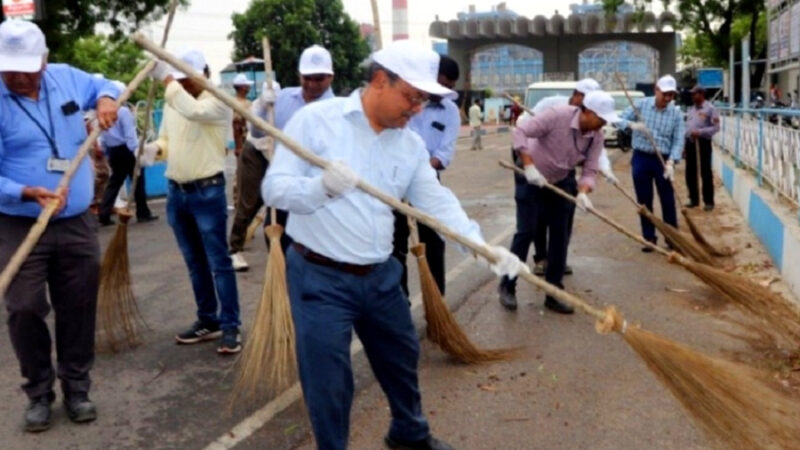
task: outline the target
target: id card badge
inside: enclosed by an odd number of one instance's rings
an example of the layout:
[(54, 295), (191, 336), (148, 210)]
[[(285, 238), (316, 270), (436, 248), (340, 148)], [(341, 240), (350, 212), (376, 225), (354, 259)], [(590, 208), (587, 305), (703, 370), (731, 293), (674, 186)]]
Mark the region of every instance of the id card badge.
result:
[(64, 173), (69, 169), (70, 165), (70, 160), (51, 157), (47, 162), (47, 171), (49, 172)]

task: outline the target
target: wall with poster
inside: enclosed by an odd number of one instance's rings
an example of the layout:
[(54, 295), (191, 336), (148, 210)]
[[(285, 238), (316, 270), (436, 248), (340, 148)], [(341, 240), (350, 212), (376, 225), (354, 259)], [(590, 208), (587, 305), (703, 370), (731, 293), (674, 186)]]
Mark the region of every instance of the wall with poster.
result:
[(773, 62), (779, 59), (779, 23), (778, 19), (772, 19), (769, 24), (768, 55), (768, 59)]
[(791, 31), (790, 40), (790, 56), (800, 56), (800, 2), (796, 2), (791, 9), (791, 16), (790, 27)]
[(787, 9), (779, 16), (779, 58), (784, 59), (789, 57), (791, 22), (791, 14), (789, 9)]

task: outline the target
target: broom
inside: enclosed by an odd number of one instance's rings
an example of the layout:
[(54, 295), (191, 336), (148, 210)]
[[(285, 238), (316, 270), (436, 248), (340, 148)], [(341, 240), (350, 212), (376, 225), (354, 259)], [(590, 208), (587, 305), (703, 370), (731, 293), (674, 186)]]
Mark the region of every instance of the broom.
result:
[(249, 242), (253, 240), (258, 229), (265, 220), (265, 212), (260, 212), (255, 216), (253, 220), (247, 228), (246, 233), (245, 242)]
[[(640, 236), (594, 208), (587, 211), (636, 242), (650, 248), (666, 257), (671, 263), (680, 265), (716, 291), (749, 316), (753, 317), (761, 323), (761, 328), (780, 336), (791, 345), (796, 345), (800, 340), (800, 310), (780, 295), (761, 285), (703, 263), (697, 262), (668, 251), (646, 240)], [(548, 182), (545, 187), (571, 202), (576, 203), (575, 197)], [(498, 164), (524, 176), (524, 171), (510, 163), (500, 160)], [(627, 197), (632, 198), (629, 193), (622, 191)]]
[[(284, 390), (294, 380), (296, 371), (296, 357), (294, 347), (294, 325), (292, 319), (286, 277), (285, 258), (280, 242), (283, 231), (283, 227), (277, 223), (277, 210), (270, 207), (271, 223), (264, 230), (269, 242), (268, 257), (265, 272), (265, 279), (261, 297), (250, 333), (240, 357), (237, 362), (238, 370), (231, 400), (231, 405), (238, 399), (247, 398), (252, 400)], [(271, 56), (269, 42), (266, 36), (262, 39), (267, 89), (273, 89)], [(270, 161), (274, 152), (274, 140), (270, 140), (267, 150)], [(273, 120), (274, 115), (268, 110), (268, 117)]]
[[(43, 208), (36, 221), (24, 239), (0, 274), (0, 298), (4, 297), (7, 289), (45, 231), (50, 220), (59, 207), (60, 201), (53, 199)], [(61, 178), (55, 192), (67, 190), (71, 180), (102, 131), (99, 127), (95, 127), (78, 149), (75, 156), (71, 161), (70, 165)], [(154, 63), (150, 62), (135, 76), (126, 89), (119, 96), (115, 103), (117, 107), (123, 104), (147, 77)]]
[[(154, 79), (148, 89), (143, 128), (141, 132), (131, 184), (125, 209), (118, 212), (119, 221), (102, 259), (100, 274), (100, 286), (98, 294), (98, 308), (96, 345), (98, 350), (116, 352), (125, 347), (132, 348), (141, 344), (140, 329), (147, 326), (140, 313), (132, 287), (127, 233), (128, 223), (132, 217), (131, 207), (134, 203), (136, 187), (141, 170), (140, 159), (150, 123), (152, 109), (157, 87)], [(179, 0), (172, 0), (161, 44), (165, 45)]]
[[(689, 414), (714, 442), (730, 443), (745, 448), (751, 447), (794, 448), (800, 440), (800, 427), (795, 426), (800, 420), (800, 405), (783, 397), (764, 380), (765, 375), (738, 364), (726, 362), (703, 354), (689, 347), (679, 345), (663, 337), (628, 325), (613, 308), (601, 310), (531, 274), (523, 270), (519, 276), (554, 297), (597, 319), (597, 331), (614, 331), (623, 335), (624, 340), (636, 351), (658, 378), (681, 403)], [(137, 44), (171, 64), (203, 84), (208, 91), (260, 128), (282, 142), (288, 150), (310, 163), (323, 168), (327, 167), (329, 162), (298, 145), (282, 132), (249, 112), (231, 97), (213, 85), (176, 58), (150, 41), (139, 32), (132, 37)], [(496, 263), (495, 257), (490, 249), (454, 232), (427, 215), (395, 199), (363, 181), (359, 181), (356, 187), (404, 214), (426, 224), (447, 238), (469, 249), (491, 263)]]

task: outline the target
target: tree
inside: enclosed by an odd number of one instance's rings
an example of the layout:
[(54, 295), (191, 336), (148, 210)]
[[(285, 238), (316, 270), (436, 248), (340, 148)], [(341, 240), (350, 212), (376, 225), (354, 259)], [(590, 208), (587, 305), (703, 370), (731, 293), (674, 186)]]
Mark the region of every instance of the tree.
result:
[(261, 56), (263, 52), (261, 41), (264, 34), (269, 38), (273, 69), (282, 85), (287, 86), (298, 83), (297, 66), (300, 54), (304, 48), (314, 44), (322, 45), (331, 52), (335, 74), (333, 87), (338, 94), (360, 86), (362, 71), (360, 65), (369, 53), (368, 43), (360, 36), (358, 25), (344, 12), (341, 0), (254, 0), (244, 13), (232, 15), (234, 30), (230, 36), (234, 41), (234, 60), (240, 60), (249, 56)]

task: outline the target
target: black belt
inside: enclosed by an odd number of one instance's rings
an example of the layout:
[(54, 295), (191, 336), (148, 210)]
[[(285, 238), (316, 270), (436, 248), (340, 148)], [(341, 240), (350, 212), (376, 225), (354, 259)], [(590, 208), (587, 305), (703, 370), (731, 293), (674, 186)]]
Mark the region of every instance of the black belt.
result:
[(370, 273), (378, 264), (361, 265), (339, 262), (317, 253), (307, 248), (300, 243), (294, 242), (292, 244), (293, 248), (305, 258), (308, 262), (319, 265), (329, 267), (351, 274), (358, 276), (364, 276)]
[(205, 188), (224, 184), (225, 180), (223, 172), (218, 173), (209, 177), (199, 179), (184, 183), (178, 183), (172, 180), (169, 180), (170, 186), (182, 191), (182, 192), (189, 193)]

